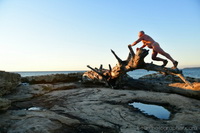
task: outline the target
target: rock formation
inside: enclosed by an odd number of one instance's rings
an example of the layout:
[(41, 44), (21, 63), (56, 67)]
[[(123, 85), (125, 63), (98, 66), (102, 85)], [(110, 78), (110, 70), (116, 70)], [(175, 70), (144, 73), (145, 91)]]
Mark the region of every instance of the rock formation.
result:
[(22, 77), (22, 82), (26, 83), (35, 84), (40, 84), (51, 83), (66, 82), (73, 82), (78, 81), (82, 79), (82, 73), (72, 73), (68, 74), (56, 74), (46, 75), (36, 76), (32, 76)]
[(3, 110), (7, 110), (11, 105), (11, 101), (10, 101), (7, 99), (1, 98), (3, 95), (11, 93), (17, 86), (18, 85), (20, 84), (21, 80), (21, 76), (19, 74), (6, 72), (4, 71), (0, 71), (0, 111)]
[[(27, 133), (39, 132), (52, 133), (58, 133), (62, 132), (71, 133), (119, 133), (142, 132), (147, 132), (151, 133), (160, 132), (183, 132), (187, 133), (194, 132), (200, 132), (200, 113), (200, 102), (197, 95), (200, 90), (200, 87), (195, 90), (189, 90), (192, 96), (186, 95), (184, 97), (185, 92), (178, 93), (172, 90), (177, 87), (174, 85), (178, 84), (180, 90), (187, 90), (182, 88), (181, 84), (185, 84), (180, 81), (176, 81), (173, 77), (163, 80), (164, 77), (160, 76), (151, 76), (141, 79), (136, 80), (126, 75), (123, 79), (124, 83), (122, 88), (114, 89), (107, 87), (102, 83), (100, 84), (96, 82), (85, 82), (87, 79), (80, 80), (81, 73), (58, 76), (60, 75), (55, 75), (28, 77), (23, 78), (23, 83), (14, 88), (10, 93), (2, 96), (3, 101), (0, 98), (0, 104), (5, 102), (4, 111), (0, 111), (0, 133), (26, 132)], [(171, 114), (169, 119), (166, 120), (157, 118), (151, 115), (144, 114), (137, 108), (129, 105), (134, 102), (140, 102), (148, 104), (160, 105), (169, 110)], [(197, 88), (200, 84), (199, 80), (190, 78), (190, 82)], [(52, 77), (57, 77), (55, 81)], [(63, 77), (68, 77), (65, 81)], [(24, 81), (28, 81), (30, 83), (25, 83)], [(131, 82), (126, 82), (131, 80)]]
[(11, 101), (7, 99), (3, 98), (0, 98), (0, 111), (2, 111), (3, 109), (3, 111), (8, 109), (11, 105)]
[(15, 89), (17, 85), (21, 82), (21, 76), (19, 74), (15, 73), (11, 73), (3, 71), (0, 71), (0, 96), (2, 96), (2, 95), (10, 93), (13, 89)]
[[(12, 132), (16, 131), (21, 132), (62, 132), (85, 133), (91, 133), (95, 132), (100, 133), (102, 132), (109, 133), (147, 132), (153, 133), (158, 132), (173, 132), (174, 130), (178, 132), (196, 132), (200, 131), (199, 123), (200, 121), (200, 116), (199, 111), (200, 103), (198, 100), (192, 99), (175, 94), (171, 94), (154, 92), (150, 92), (139, 90), (135, 91), (131, 90), (115, 90), (108, 88), (78, 88), (80, 89), (62, 90), (53, 91), (39, 97), (36, 97), (28, 101), (19, 102), (15, 102), (15, 108), (9, 110), (5, 113), (0, 115), (1, 132)], [(161, 105), (171, 111), (171, 115), (169, 120), (160, 120), (152, 116), (145, 115), (128, 104), (134, 102), (134, 101), (152, 104)], [(41, 108), (38, 110), (28, 110), (33, 107)]]

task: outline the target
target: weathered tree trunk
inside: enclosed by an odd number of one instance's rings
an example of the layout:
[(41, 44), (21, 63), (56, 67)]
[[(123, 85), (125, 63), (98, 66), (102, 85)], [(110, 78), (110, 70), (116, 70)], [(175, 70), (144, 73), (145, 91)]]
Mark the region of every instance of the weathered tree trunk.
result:
[[(109, 66), (109, 70), (105, 69), (103, 69), (102, 64), (99, 69), (90, 67), (89, 64), (87, 67), (91, 69), (91, 70), (95, 72), (103, 78), (110, 86), (114, 87), (120, 85), (120, 81), (127, 72), (132, 71), (136, 69), (143, 69), (160, 72), (161, 73), (167, 75), (175, 75), (179, 77), (187, 84), (191, 86), (193, 85), (185, 79), (183, 75), (181, 70), (177, 69), (173, 69), (156, 65), (152, 63), (146, 63), (145, 64), (144, 59), (148, 54), (148, 50), (144, 49), (138, 49), (135, 54), (132, 48), (130, 47), (128, 47), (130, 51), (130, 52), (127, 59), (125, 60), (124, 61), (119, 58), (113, 50), (111, 50), (118, 62), (118, 63), (115, 67), (111, 68), (110, 64)], [(93, 77), (93, 79), (95, 79), (95, 77)], [(92, 78), (92, 77), (91, 75), (90, 78)]]

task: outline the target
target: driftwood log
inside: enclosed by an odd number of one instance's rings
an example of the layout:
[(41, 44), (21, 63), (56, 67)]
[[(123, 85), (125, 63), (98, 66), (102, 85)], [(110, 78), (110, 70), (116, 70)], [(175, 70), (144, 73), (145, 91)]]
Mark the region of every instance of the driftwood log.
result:
[[(122, 80), (124, 75), (126, 75), (127, 72), (132, 71), (138, 69), (143, 69), (160, 72), (161, 74), (168, 75), (175, 75), (182, 79), (186, 84), (191, 86), (192, 88), (193, 86), (190, 82), (186, 80), (182, 72), (182, 71), (177, 68), (175, 69), (159, 66), (152, 63), (146, 63), (144, 62), (144, 58), (148, 55), (149, 51), (150, 50), (142, 49), (138, 49), (135, 54), (132, 48), (133, 47), (128, 47), (130, 51), (129, 55), (128, 53), (128, 58), (125, 60), (120, 59), (113, 50), (111, 50), (118, 62), (118, 63), (113, 69), (109, 63), (109, 69), (104, 69), (102, 65), (101, 64), (100, 68), (92, 68), (92, 67), (88, 65), (87, 67), (91, 69), (92, 71), (96, 72), (98, 76), (100, 76), (103, 80), (107, 82), (109, 86), (114, 87), (116, 87), (120, 85), (120, 81)], [(92, 75), (89, 77), (92, 79)], [(94, 80), (96, 78), (94, 77), (93, 77)]]

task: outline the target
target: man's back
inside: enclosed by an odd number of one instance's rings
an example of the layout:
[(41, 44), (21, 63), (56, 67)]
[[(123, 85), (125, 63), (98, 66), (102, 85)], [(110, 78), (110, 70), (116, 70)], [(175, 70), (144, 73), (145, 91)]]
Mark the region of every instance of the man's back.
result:
[(152, 43), (156, 42), (148, 35), (144, 34), (141, 38), (143, 38), (141, 40), (146, 43), (154, 44)]
[(147, 47), (152, 48), (152, 46), (155, 42), (149, 35), (143, 34), (145, 35), (141, 36), (141, 39), (144, 45), (149, 46)]

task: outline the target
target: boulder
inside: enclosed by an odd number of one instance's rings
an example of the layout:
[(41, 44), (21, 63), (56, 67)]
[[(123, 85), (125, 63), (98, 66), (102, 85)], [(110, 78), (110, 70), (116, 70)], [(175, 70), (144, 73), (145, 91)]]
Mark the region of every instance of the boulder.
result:
[(16, 73), (12, 73), (3, 71), (0, 71), (0, 96), (2, 96), (2, 95), (10, 93), (13, 89), (15, 89), (16, 86), (20, 84), (19, 83), (21, 82), (21, 77), (20, 75)]
[(22, 77), (22, 82), (26, 83), (35, 84), (43, 84), (50, 83), (54, 84), (52, 83), (67, 82), (76, 82), (82, 79), (82, 74), (84, 73), (71, 73), (67, 74), (58, 74), (46, 75), (36, 76), (32, 76)]
[(11, 105), (11, 101), (7, 99), (1, 98), (0, 99), (0, 110), (3, 111), (8, 109)]

